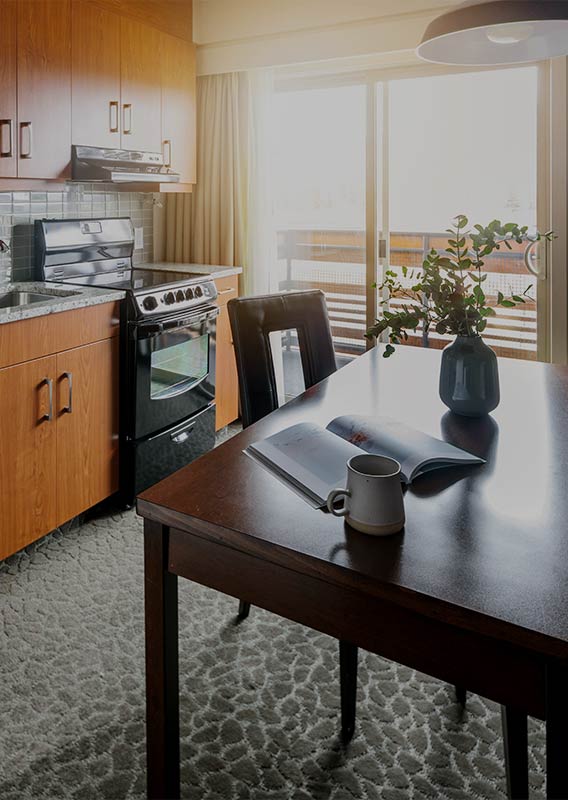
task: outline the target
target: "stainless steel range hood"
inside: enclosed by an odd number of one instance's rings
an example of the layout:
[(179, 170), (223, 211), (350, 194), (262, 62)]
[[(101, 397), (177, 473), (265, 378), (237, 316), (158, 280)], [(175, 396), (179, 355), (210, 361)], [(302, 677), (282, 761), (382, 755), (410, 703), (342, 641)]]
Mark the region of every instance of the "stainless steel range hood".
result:
[(164, 165), (163, 155), (158, 152), (146, 152), (131, 150), (103, 148), (79, 145), (72, 145), (72, 180), (83, 182), (136, 183), (175, 183), (180, 181), (180, 175), (167, 169)]

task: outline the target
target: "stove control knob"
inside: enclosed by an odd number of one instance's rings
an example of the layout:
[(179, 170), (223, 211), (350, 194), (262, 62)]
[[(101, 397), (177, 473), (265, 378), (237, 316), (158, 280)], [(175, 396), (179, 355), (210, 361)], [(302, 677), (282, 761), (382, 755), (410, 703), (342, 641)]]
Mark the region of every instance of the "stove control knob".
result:
[(158, 306), (158, 302), (155, 297), (150, 295), (144, 298), (143, 302), (143, 306), (145, 310), (150, 311), (154, 310)]
[(185, 298), (188, 300), (192, 300), (194, 297), (194, 293), (192, 288), (188, 288), (185, 293)]
[(195, 292), (194, 292), (196, 297), (200, 297), (203, 295), (203, 291), (201, 286), (196, 286), (195, 288)]
[(168, 292), (164, 295), (163, 299), (166, 305), (170, 305), (174, 303), (175, 302), (175, 298), (173, 292)]
[(177, 302), (183, 302), (185, 298), (184, 293), (182, 290), (178, 290), (176, 293), (175, 298)]

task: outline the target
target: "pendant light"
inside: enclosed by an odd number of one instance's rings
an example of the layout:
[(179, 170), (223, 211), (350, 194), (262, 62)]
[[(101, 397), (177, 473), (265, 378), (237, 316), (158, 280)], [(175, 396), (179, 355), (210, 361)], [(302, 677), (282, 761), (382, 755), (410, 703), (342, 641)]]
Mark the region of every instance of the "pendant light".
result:
[(529, 0), (475, 0), (460, 5), (436, 18), (430, 23), (417, 50), (418, 56), (424, 60), (437, 63), (459, 65), (482, 65), (487, 66), (537, 61), (568, 54), (568, 0), (540, 0), (536, 2)]

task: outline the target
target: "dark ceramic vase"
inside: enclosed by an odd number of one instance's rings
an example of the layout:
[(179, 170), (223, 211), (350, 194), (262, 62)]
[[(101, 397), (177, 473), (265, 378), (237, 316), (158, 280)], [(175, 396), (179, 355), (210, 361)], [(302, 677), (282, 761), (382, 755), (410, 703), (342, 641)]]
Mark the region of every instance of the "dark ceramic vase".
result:
[(442, 356), (439, 390), (441, 399), (450, 410), (461, 415), (471, 417), (479, 417), (489, 413), (498, 406), (500, 399), (498, 368), (496, 355), (479, 335), (473, 336), (458, 336), (455, 341), (444, 349)]

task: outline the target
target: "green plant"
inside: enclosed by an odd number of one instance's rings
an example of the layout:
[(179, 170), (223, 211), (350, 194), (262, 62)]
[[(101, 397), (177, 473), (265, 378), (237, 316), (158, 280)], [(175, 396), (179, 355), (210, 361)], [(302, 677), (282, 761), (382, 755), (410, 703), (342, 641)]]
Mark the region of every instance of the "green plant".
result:
[[(378, 287), (382, 315), (366, 333), (367, 338), (377, 337), (388, 330), (390, 342), (385, 349), (384, 356), (389, 357), (395, 350), (394, 346), (408, 340), (408, 330), (415, 331), (422, 322), (425, 332), (434, 327), (437, 333), (470, 336), (480, 335), (486, 328), (488, 318), (496, 314), (483, 289), (488, 274), (483, 273), (484, 259), (503, 246), (512, 249), (511, 242), (521, 243), (545, 239), (549, 241), (554, 238), (553, 232), (529, 234), (528, 227), (494, 220), (485, 226), (477, 224), (468, 230), (469, 221), (465, 215), (458, 215), (454, 220), (454, 225), (446, 231), (450, 236), (444, 255), (433, 249), (429, 252), (421, 269), (402, 268), (403, 280), (412, 282), (410, 286), (403, 284), (395, 270), (387, 270), (383, 281)], [(497, 307), (511, 308), (524, 303), (532, 286), (528, 286), (522, 295), (512, 294), (507, 298), (499, 291), (496, 302)], [(389, 299), (394, 297), (403, 300), (397, 311), (389, 311)]]

